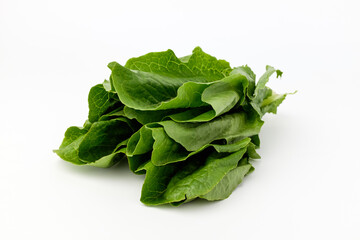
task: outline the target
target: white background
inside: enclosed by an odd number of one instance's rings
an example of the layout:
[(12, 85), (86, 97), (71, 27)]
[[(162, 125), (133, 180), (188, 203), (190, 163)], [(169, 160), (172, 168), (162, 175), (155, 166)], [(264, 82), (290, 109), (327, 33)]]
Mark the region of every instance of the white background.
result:
[[(225, 1), (39, 1), (0, 0), (0, 240), (23, 239), (55, 240), (71, 239), (278, 239), (360, 239), (360, 171), (359, 154), (360, 30), (359, 4), (357, 0), (325, 1)], [(227, 200), (216, 202), (195, 201), (177, 208), (167, 206), (146, 208), (139, 200), (144, 176), (133, 175), (124, 164), (109, 170), (75, 166), (61, 160), (51, 151), (59, 146), (66, 128), (71, 125), (82, 125), (87, 117), (87, 95), (91, 86), (103, 81), (110, 73), (106, 66), (108, 62), (116, 60), (123, 65), (128, 58), (154, 51), (173, 49), (178, 56), (189, 55), (195, 46), (201, 46), (205, 52), (229, 61), (233, 67), (248, 64), (259, 76), (264, 72), (266, 63), (284, 71), (283, 79), (272, 79), (270, 85), (278, 92), (299, 91), (290, 97), (279, 107), (277, 115), (267, 115), (261, 134), (262, 145), (259, 152), (263, 159), (254, 163), (256, 169), (234, 192)]]

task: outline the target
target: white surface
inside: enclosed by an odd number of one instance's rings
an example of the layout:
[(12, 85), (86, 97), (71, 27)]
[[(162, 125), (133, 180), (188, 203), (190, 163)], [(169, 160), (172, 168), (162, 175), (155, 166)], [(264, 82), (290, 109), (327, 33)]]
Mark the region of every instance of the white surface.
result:
[[(0, 0), (0, 162), (0, 239), (53, 239), (248, 239), (360, 239), (360, 197), (359, 128), (360, 22), (358, 1), (165, 1), (26, 1)], [(280, 107), (277, 115), (267, 115), (261, 134), (262, 145), (260, 152), (262, 159), (255, 163), (256, 171), (249, 176), (227, 200), (211, 203), (196, 201), (178, 208), (166, 207), (146, 207), (139, 201), (143, 176), (132, 175), (125, 164), (113, 169), (101, 169), (74, 166), (62, 161), (51, 151), (60, 144), (67, 126), (81, 125), (87, 116), (87, 95), (90, 87), (108, 77), (107, 63), (114, 60), (124, 63), (128, 58), (154, 51), (173, 49), (178, 56), (187, 55), (198, 45), (214, 56), (228, 60), (234, 66), (248, 64), (259, 75), (264, 72), (266, 63), (284, 71), (283, 79), (271, 81), (271, 86), (279, 92), (298, 90), (297, 94), (289, 97)]]

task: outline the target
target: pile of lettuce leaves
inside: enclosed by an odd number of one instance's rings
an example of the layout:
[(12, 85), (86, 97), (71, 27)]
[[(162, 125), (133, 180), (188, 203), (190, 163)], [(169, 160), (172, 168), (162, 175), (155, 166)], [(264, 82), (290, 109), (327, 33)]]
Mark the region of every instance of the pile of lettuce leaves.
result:
[(219, 60), (196, 47), (191, 55), (178, 58), (171, 49), (163, 52), (153, 52), (136, 58), (132, 58), (123, 66), (114, 61), (108, 64), (112, 74), (109, 79), (91, 88), (88, 98), (89, 111), (88, 118), (82, 128), (73, 126), (67, 129), (64, 140), (58, 150), (54, 150), (62, 159), (77, 165), (88, 165), (105, 168), (113, 166), (123, 160), (127, 160), (130, 170), (136, 174), (146, 174), (140, 201), (147, 205), (169, 204), (176, 206), (200, 198), (211, 201), (226, 199), (242, 181), (244, 177), (254, 170), (250, 160), (260, 158), (256, 151), (260, 144), (259, 133), (263, 123), (262, 118), (265, 113), (276, 113), (278, 107), (288, 94), (278, 94), (265, 85), (274, 73), (281, 78), (282, 72), (266, 65), (266, 71), (256, 82), (256, 76), (248, 66), (231, 68), (227, 61)]

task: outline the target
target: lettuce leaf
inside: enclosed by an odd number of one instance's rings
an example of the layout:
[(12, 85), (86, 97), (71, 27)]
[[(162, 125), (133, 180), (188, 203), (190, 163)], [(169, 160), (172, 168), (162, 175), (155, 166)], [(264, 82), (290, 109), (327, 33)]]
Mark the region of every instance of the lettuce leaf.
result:
[(54, 150), (62, 159), (77, 165), (89, 165), (97, 167), (111, 167), (122, 159), (127, 159), (130, 170), (136, 174), (146, 174), (140, 201), (147, 205), (170, 204), (175, 207), (199, 198), (213, 201), (227, 198), (254, 168), (250, 161), (261, 158), (256, 151), (260, 146), (259, 134), (263, 123), (262, 117), (267, 113), (275, 113), (288, 94), (277, 94), (266, 85), (273, 74), (281, 78), (282, 72), (270, 66), (266, 66), (266, 71), (256, 82), (256, 76), (248, 65), (232, 68), (227, 61), (218, 59), (202, 51), (201, 47), (196, 47), (190, 55), (178, 58), (172, 50), (149, 53), (139, 57), (129, 59), (124, 66), (114, 62), (107, 64), (111, 71), (109, 79), (91, 88), (88, 97), (89, 111), (88, 118), (83, 127), (71, 127), (66, 130), (64, 139), (58, 150)]

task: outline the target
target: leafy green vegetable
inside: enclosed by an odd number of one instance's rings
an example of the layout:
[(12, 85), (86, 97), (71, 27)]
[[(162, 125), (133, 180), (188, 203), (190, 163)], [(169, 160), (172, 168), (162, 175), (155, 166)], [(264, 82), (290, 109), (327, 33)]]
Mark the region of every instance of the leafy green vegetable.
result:
[(105, 86), (109, 87), (110, 86), (108, 81), (104, 81), (104, 83), (103, 84), (99, 84), (91, 88), (89, 94), (88, 100), (89, 106), (89, 115), (88, 117), (90, 122), (95, 122), (99, 120), (99, 118), (107, 113), (110, 113), (111, 111), (121, 109), (123, 105), (119, 100), (117, 96), (116, 92), (113, 92), (106, 90)]
[(219, 60), (196, 47), (191, 55), (179, 58), (170, 50), (163, 52), (155, 52), (131, 59), (123, 66), (115, 62), (108, 64), (111, 74), (109, 79), (91, 88), (88, 96), (89, 110), (88, 118), (83, 127), (70, 127), (65, 133), (65, 137), (58, 150), (54, 150), (62, 159), (78, 165), (89, 165), (99, 167), (111, 167), (122, 159), (127, 159), (130, 170), (137, 174), (146, 174), (140, 201), (147, 205), (169, 204), (177, 206), (201, 197), (210, 201), (226, 199), (243, 180), (245, 176), (254, 170), (250, 160), (260, 158), (256, 150), (260, 145), (259, 133), (263, 123), (262, 118), (265, 113), (274, 113), (288, 94), (277, 94), (266, 85), (272, 75), (282, 76), (282, 72), (270, 66), (266, 66), (266, 71), (256, 83), (256, 76), (247, 65), (233, 68), (224, 60)]
[(141, 201), (146, 204), (155, 205), (166, 203), (179, 202), (185, 200), (190, 200), (200, 196), (206, 194), (212, 190), (230, 170), (234, 169), (246, 151), (246, 147), (236, 152), (226, 155), (213, 152), (206, 157), (206, 155), (196, 155), (192, 158), (182, 164), (172, 165), (169, 164), (161, 167), (157, 167), (152, 164), (151, 161), (144, 167), (147, 172), (143, 187)]
[(172, 121), (167, 121), (159, 122), (164, 128), (165, 131), (170, 137), (190, 151), (194, 151), (204, 145), (226, 137), (246, 137), (258, 134), (263, 123), (259, 118), (253, 118), (244, 112), (240, 112), (236, 113), (228, 114), (219, 117), (211, 121), (203, 123), (179, 123)]
[(63, 159), (78, 165), (84, 165), (86, 164), (101, 167), (110, 167), (119, 161), (119, 155), (124, 154), (124, 148), (125, 150), (127, 140), (130, 136), (132, 131), (127, 122), (123, 121), (123, 119), (115, 119), (109, 121), (97, 122), (93, 124), (87, 122), (83, 128), (71, 127), (66, 131), (64, 140), (59, 149), (54, 151)]
[(70, 127), (65, 133), (65, 137), (58, 150), (54, 150), (62, 159), (78, 165), (90, 165), (98, 167), (110, 167), (117, 163), (121, 158), (125, 156), (127, 141), (130, 137), (140, 126), (136, 121), (128, 119), (122, 112), (123, 105), (119, 100), (116, 93), (110, 91), (110, 83), (106, 80), (103, 84), (99, 84), (91, 88), (88, 99), (89, 105), (89, 118), (85, 123), (83, 127)]

